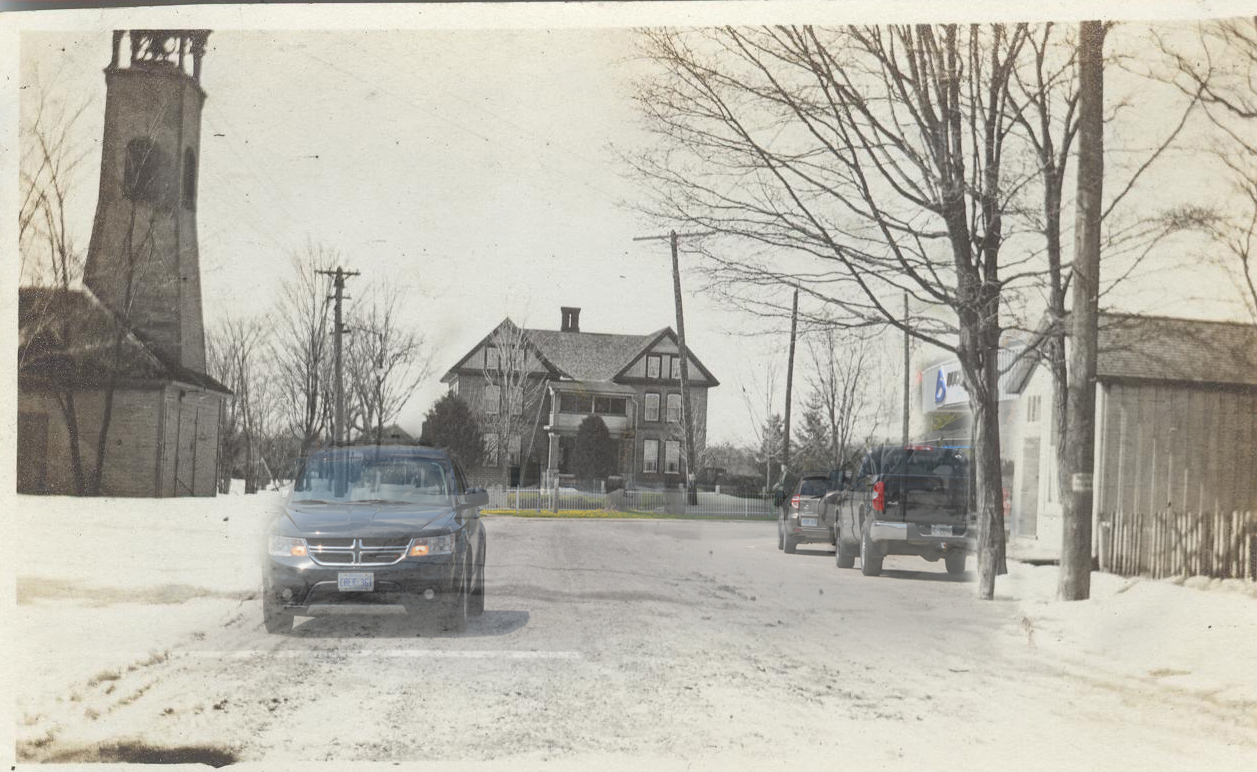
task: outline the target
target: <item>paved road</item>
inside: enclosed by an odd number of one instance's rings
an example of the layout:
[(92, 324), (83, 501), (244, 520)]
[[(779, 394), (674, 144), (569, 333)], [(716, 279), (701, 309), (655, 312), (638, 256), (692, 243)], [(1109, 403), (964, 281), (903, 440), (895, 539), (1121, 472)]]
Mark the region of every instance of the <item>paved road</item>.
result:
[(801, 763), (869, 768), (1198, 768), (1206, 762), (1238, 769), (1257, 754), (1257, 731), (1251, 715), (1086, 672), (1070, 672), (1035, 656), (1032, 631), (1021, 630), (1012, 603), (974, 601), (973, 576), (950, 578), (941, 563), (888, 557), (884, 576), (873, 578), (835, 567), (832, 549), (809, 544), (790, 556), (776, 549), (774, 522), (549, 520), (490, 517), (486, 612), (461, 636), (403, 618), (319, 618), (300, 621), (290, 637), (262, 632), (257, 599), (226, 606), (163, 658), (120, 669), (117, 678), (82, 684), (75, 699), (32, 712), (21, 735), (30, 738), (48, 726), (47, 741), (22, 746), (27, 760), (92, 758), (84, 749), (131, 738), (152, 746), (226, 748), (245, 761), (464, 760), (510, 769), (524, 761), (556, 760), (574, 767), (656, 764), (661, 760), (776, 769)]

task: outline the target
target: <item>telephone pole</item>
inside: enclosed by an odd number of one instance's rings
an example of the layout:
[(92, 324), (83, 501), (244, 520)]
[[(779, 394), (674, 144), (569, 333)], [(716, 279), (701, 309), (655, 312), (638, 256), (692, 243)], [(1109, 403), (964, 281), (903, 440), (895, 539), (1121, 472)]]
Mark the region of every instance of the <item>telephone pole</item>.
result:
[(1077, 194), (1070, 333), (1072, 348), (1068, 372), (1068, 423), (1072, 500), (1063, 513), (1061, 562), (1058, 589), (1060, 600), (1085, 600), (1089, 598), (1092, 547), (1095, 386), (1100, 257), (1104, 153), (1103, 149), (1104, 22), (1085, 21), (1081, 22), (1078, 47), (1079, 65), (1079, 106)]
[(908, 332), (909, 311), (908, 300), (908, 294), (906, 291), (903, 296), (904, 312), (904, 342), (903, 393), (902, 442), (905, 447), (909, 444), (910, 406), (910, 393), (911, 389), (910, 378), (910, 336)]
[(684, 452), (687, 498), (696, 503), (697, 498), (692, 481), (695, 473), (693, 468), (694, 454), (693, 424), (691, 415), (688, 374), (688, 352), (685, 341), (684, 320), (679, 268), (678, 243), (680, 238), (695, 238), (713, 234), (714, 231), (679, 234), (673, 229), (668, 235), (637, 237), (633, 241), (643, 241), (669, 239), (671, 248), (674, 299), (675, 303), (679, 356), (681, 364), (681, 394), (682, 398), (681, 417), (684, 435)]
[(799, 289), (797, 284), (794, 289), (793, 296), (786, 385), (784, 415), (782, 464), (784, 469), (789, 468), (790, 458), (790, 440), (791, 432), (793, 377), (797, 333)]
[(343, 379), (342, 338), (346, 330), (343, 323), (342, 302), (349, 296), (344, 295), (345, 278), (361, 275), (357, 270), (346, 270), (338, 267), (333, 270), (319, 269), (317, 273), (333, 276), (334, 295), (330, 298), (334, 300), (334, 368), (335, 372), (334, 383), (334, 415), (333, 442), (334, 446), (344, 445), (344, 398)]

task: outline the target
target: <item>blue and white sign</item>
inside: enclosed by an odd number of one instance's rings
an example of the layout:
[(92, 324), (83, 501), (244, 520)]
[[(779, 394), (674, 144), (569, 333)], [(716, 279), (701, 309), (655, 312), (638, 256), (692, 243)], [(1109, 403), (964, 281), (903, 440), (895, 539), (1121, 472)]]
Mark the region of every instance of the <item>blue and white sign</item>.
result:
[(936, 405), (943, 403), (946, 398), (947, 390), (945, 382), (944, 371), (940, 366), (937, 376), (934, 397), (934, 401)]

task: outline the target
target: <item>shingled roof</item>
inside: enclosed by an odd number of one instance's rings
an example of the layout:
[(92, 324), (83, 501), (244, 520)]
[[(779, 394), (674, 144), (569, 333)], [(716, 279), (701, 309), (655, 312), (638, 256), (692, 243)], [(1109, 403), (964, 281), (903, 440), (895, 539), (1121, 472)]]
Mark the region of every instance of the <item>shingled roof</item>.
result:
[(646, 345), (657, 336), (658, 332), (647, 335), (624, 335), (582, 332), (567, 332), (533, 329), (525, 329), (525, 333), (533, 343), (551, 363), (575, 380), (609, 381)]
[[(177, 381), (229, 395), (230, 390), (210, 376), (187, 368), (165, 355), (133, 331), (124, 328), (121, 321), (88, 291), (28, 286), (19, 289), (19, 378), (62, 386), (103, 387), (114, 372), (125, 381)], [(121, 344), (115, 359), (114, 346), (119, 340)]]
[(1097, 377), (1101, 379), (1138, 379), (1257, 386), (1257, 325), (1140, 315), (1106, 313), (1101, 315), (1098, 333)]

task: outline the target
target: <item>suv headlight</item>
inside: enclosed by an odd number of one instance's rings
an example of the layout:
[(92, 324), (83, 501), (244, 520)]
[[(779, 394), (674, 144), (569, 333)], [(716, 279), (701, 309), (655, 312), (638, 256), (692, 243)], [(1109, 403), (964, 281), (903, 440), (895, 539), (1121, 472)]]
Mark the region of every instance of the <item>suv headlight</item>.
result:
[(417, 538), (412, 540), (408, 552), (408, 557), (417, 557), (433, 555), (450, 554), (454, 551), (455, 538), (452, 533), (440, 536)]
[(269, 554), (272, 556), (286, 556), (303, 557), (308, 554), (307, 546), (305, 540), (301, 538), (294, 538), (275, 535), (271, 535), (269, 542)]

